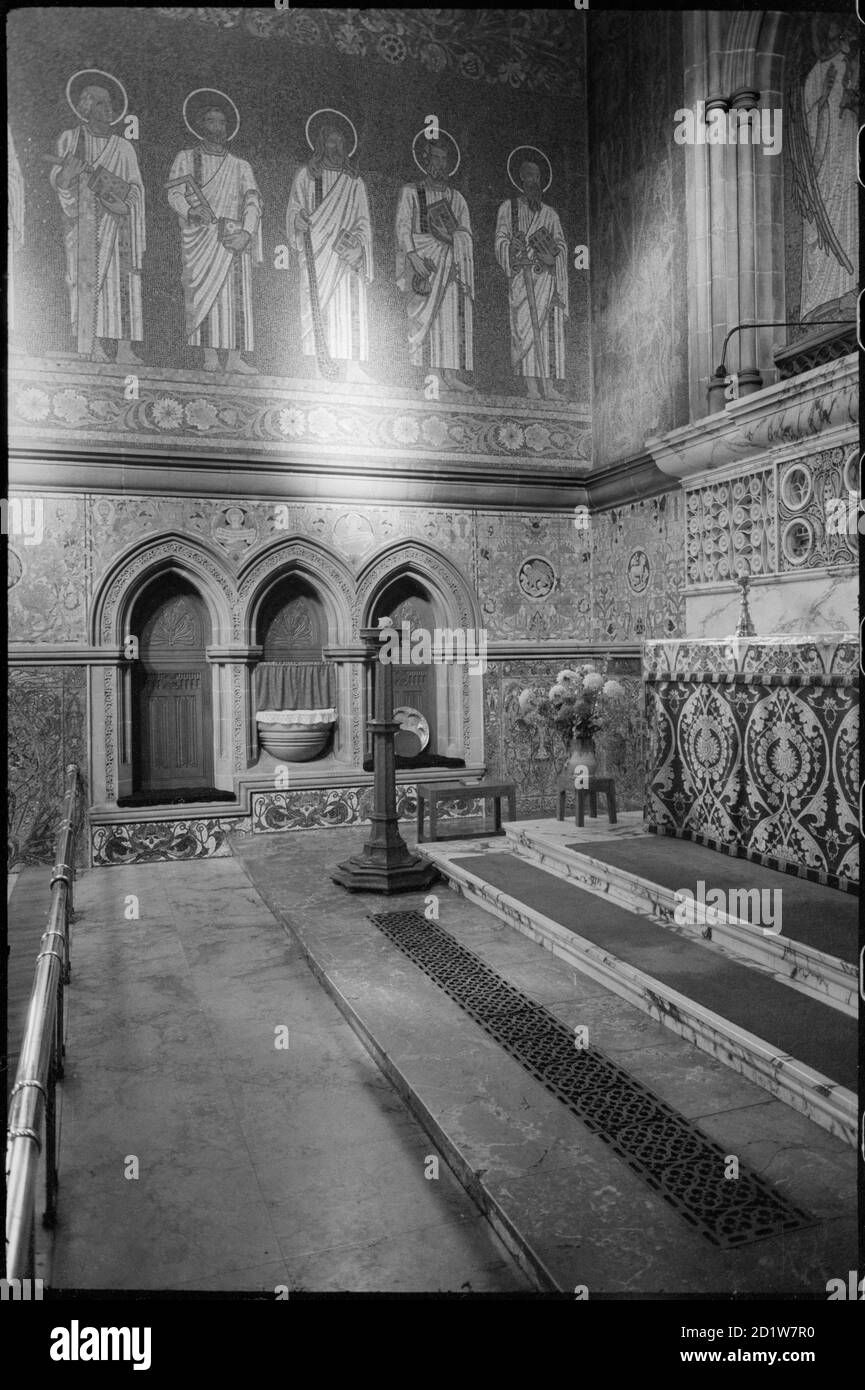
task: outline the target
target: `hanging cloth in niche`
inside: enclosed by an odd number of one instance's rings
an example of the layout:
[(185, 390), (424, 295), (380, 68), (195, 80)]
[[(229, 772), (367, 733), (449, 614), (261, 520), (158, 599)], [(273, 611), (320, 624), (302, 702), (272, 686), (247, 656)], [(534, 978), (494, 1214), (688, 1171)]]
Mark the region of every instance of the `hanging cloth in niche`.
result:
[(293, 663), (289, 662), (261, 662), (255, 669), (256, 706), (258, 710), (318, 710), (335, 706), (335, 684), (332, 664), (328, 662)]

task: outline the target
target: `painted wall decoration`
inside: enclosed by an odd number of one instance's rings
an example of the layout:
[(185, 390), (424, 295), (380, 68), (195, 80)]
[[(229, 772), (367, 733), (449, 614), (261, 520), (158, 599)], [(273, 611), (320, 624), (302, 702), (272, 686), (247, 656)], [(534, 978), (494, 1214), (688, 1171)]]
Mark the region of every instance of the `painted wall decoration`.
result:
[(591, 297), (593, 385), (594, 458), (596, 468), (642, 452), (645, 440), (688, 422), (685, 188), (681, 148), (672, 141), (672, 113), (683, 104), (683, 50), (681, 14), (663, 11), (593, 13), (589, 29), (589, 104), (595, 129), (590, 150)]
[(7, 597), (8, 632), (10, 640), (35, 644), (58, 643), (85, 644), (91, 554), (88, 541), (85, 502), (82, 497), (51, 495), (37, 498), (25, 493), (20, 499), (30, 535), (19, 537), (9, 553), (9, 585)]
[(716, 848), (730, 848), (773, 866), (797, 866), (814, 878), (840, 887), (858, 879), (858, 699), (855, 643), (840, 640), (823, 642), (753, 643), (740, 653), (722, 642), (651, 643), (646, 649), (647, 726), (649, 730), (647, 820), (657, 831), (695, 839)]
[[(528, 381), (543, 380), (570, 405), (588, 400), (588, 276), (574, 265), (574, 247), (587, 243), (584, 13), (404, 11), (249, 12), (133, 8), (119, 12), (97, 8), (17, 11), (10, 20), (10, 128), (21, 172), (24, 235), (15, 275), (22, 349), (38, 358), (74, 355), (106, 367), (142, 362), (165, 370), (265, 376), (428, 392), (427, 369), (442, 373), (437, 389), (449, 395), (525, 395)], [(521, 197), (536, 198), (531, 160), (508, 161), (514, 149), (527, 149), (550, 192), (523, 228), (538, 313), (534, 359), (514, 374), (513, 343), (525, 360), (531, 313), (518, 303), (526, 275), (509, 280), (497, 258), (497, 220), (517, 178)], [(535, 94), (567, 93), (569, 121)], [(554, 280), (556, 302), (548, 314), (545, 301)]]
[(79, 666), (11, 668), (9, 675), (8, 716), (8, 867), (52, 862), (63, 804), (66, 765), (77, 763), (82, 777), (84, 805), (88, 800), (87, 772), (88, 766), (86, 714), (86, 670)]
[[(787, 59), (787, 138), (785, 145), (787, 247), (786, 272), (789, 318), (807, 320), (853, 317), (858, 276), (858, 229), (856, 188), (846, 175), (856, 158), (859, 100), (859, 37), (853, 13), (799, 15), (792, 24)], [(802, 330), (790, 329), (791, 341), (802, 335)]]
[(596, 515), (591, 520), (592, 636), (599, 641), (632, 640), (677, 635), (684, 630), (683, 586), (685, 537), (683, 495), (678, 491), (637, 502)]

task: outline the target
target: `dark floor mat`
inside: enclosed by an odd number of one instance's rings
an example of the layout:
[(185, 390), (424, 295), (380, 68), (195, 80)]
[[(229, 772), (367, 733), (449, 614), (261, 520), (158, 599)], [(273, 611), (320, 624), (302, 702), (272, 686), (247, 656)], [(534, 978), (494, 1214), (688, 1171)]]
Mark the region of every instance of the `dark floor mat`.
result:
[(504, 853), (493, 853), (454, 859), (453, 863), (609, 952), (616, 957), (767, 1042), (783, 1056), (791, 1056), (851, 1091), (856, 1091), (858, 1021), (756, 971), (728, 959), (696, 942), (691, 942), (648, 919), (579, 888), (515, 856)]
[(735, 857), (728, 856), (690, 841), (651, 836), (568, 843), (567, 848), (638, 876), (672, 891), (685, 890), (695, 892), (698, 880), (702, 880), (708, 889), (777, 889), (781, 892), (782, 935), (850, 963), (857, 960), (859, 906), (858, 897)]
[(236, 798), (234, 792), (208, 787), (202, 788), (181, 788), (169, 790), (164, 789), (156, 791), (139, 792), (117, 798), (117, 805), (122, 808), (135, 808), (155, 806), (166, 806), (182, 804), (218, 802), (235, 802)]

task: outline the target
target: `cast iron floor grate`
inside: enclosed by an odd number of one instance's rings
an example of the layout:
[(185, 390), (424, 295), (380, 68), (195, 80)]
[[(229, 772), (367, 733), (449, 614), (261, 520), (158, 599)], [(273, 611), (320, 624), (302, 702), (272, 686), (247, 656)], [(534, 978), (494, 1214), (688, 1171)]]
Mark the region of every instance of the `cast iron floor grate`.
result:
[(696, 1126), (591, 1045), (578, 1050), (574, 1031), (514, 986), (439, 927), (414, 910), (370, 914), (370, 919), (490, 1036), (534, 1076), (692, 1226), (716, 1246), (729, 1249), (814, 1224), (813, 1219), (778, 1195), (764, 1180), (740, 1162), (738, 1178), (725, 1178), (726, 1155), (722, 1147), (701, 1133)]

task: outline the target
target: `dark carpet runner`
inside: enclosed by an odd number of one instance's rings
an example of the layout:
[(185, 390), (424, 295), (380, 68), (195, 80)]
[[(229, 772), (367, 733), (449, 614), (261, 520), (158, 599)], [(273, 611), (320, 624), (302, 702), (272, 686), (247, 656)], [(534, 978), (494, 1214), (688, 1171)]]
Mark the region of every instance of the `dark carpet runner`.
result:
[(759, 972), (729, 960), (699, 943), (690, 941), (649, 920), (575, 886), (515, 856), (503, 852), (454, 859), (455, 864), (605, 950), (612, 955), (767, 1042), (781, 1054), (793, 1057), (853, 1092), (857, 1088), (857, 1021)]
[(857, 958), (859, 897), (738, 858), (732, 858), (690, 841), (646, 836), (567, 844), (567, 848), (638, 876), (672, 891), (687, 890), (695, 892), (698, 879), (705, 883), (707, 892), (713, 888), (728, 891), (738, 889), (780, 890), (782, 909), (782, 935), (853, 964)]

